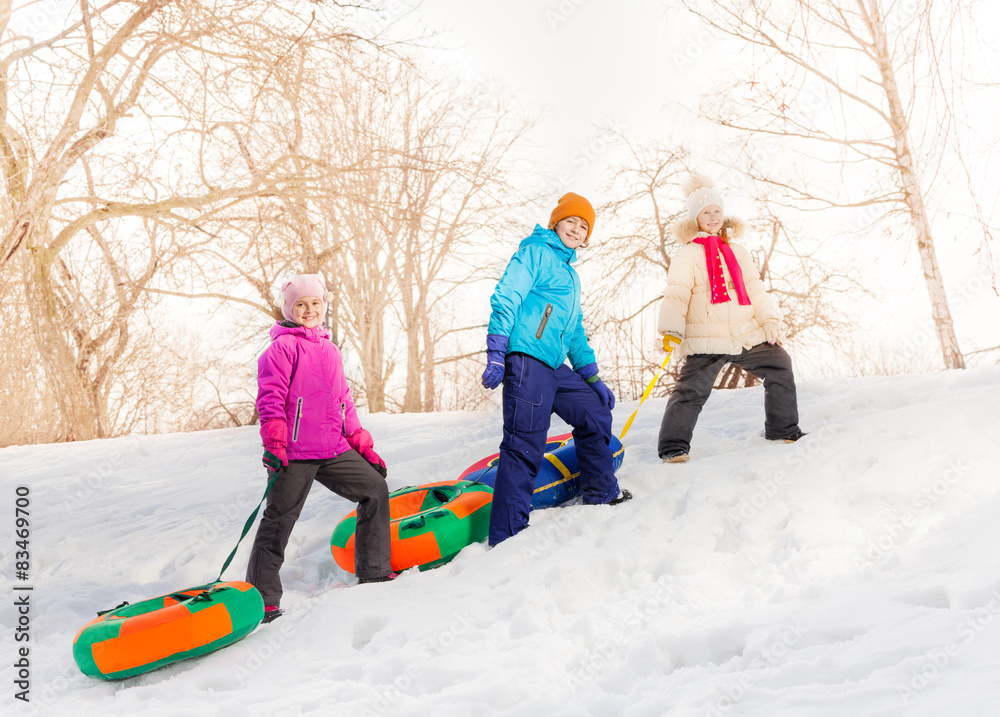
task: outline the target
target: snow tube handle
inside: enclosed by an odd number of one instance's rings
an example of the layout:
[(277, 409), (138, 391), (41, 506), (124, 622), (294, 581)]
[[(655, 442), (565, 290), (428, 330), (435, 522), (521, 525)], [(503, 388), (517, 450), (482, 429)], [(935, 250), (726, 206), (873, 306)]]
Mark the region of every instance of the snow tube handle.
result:
[(130, 604), (128, 601), (124, 601), (116, 607), (101, 611), (98, 611), (96, 615), (101, 616), (115, 611)]
[(435, 519), (449, 515), (450, 511), (444, 509), (440, 509), (429, 512), (423, 513), (409, 520), (400, 523), (400, 531), (414, 529), (419, 529), (425, 527), (427, 518)]
[(425, 527), (426, 521), (424, 515), (420, 515), (415, 518), (407, 521), (400, 524), (400, 531), (411, 529), (417, 529)]

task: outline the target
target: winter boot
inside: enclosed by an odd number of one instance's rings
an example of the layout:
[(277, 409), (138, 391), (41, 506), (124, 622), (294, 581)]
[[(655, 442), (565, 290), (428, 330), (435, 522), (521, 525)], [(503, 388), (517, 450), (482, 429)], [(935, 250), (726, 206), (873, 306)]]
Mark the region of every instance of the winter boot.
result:
[(662, 462), (667, 463), (678, 463), (687, 462), (690, 458), (687, 452), (677, 449), (679, 450), (672, 450), (661, 456)]
[(772, 439), (768, 439), (775, 441), (782, 441), (786, 443), (793, 443), (797, 441), (808, 434), (796, 428), (794, 432), (788, 436), (780, 438)]
[(617, 506), (632, 499), (633, 495), (630, 491), (626, 489), (622, 489), (620, 495), (616, 498), (608, 502), (607, 505), (613, 506)]

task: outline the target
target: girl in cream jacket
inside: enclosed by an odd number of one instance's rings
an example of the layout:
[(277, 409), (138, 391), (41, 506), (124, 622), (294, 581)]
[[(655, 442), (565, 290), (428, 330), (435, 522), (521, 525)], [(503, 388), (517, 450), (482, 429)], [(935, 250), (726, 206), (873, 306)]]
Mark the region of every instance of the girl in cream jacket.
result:
[(658, 453), (664, 462), (686, 462), (689, 458), (690, 443), (697, 419), (712, 390), (717, 375), (726, 363), (734, 363), (763, 381), (765, 396), (765, 438), (793, 442), (803, 435), (798, 426), (797, 399), (791, 359), (780, 344), (782, 314), (778, 304), (768, 292), (748, 251), (732, 241), (743, 233), (743, 222), (724, 216), (724, 200), (706, 179), (697, 175), (685, 187), (688, 215), (673, 227), (680, 248), (672, 260), (660, 312), (658, 327), (665, 349), (686, 357), (663, 418), (658, 443)]

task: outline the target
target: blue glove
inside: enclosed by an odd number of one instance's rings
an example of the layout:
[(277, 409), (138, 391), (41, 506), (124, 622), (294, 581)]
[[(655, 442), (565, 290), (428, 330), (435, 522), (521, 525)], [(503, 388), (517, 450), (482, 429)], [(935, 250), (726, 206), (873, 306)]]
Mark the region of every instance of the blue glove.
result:
[(613, 410), (615, 403), (615, 397), (609, 388), (602, 382), (600, 378), (598, 378), (589, 385), (595, 390), (603, 403), (608, 406), (609, 410)]
[(602, 403), (608, 406), (609, 410), (613, 410), (615, 403), (615, 397), (611, 391), (601, 380), (598, 375), (598, 368), (596, 363), (592, 363), (575, 370), (598, 395)]
[(487, 334), (487, 365), (482, 376), (482, 382), (483, 386), (492, 390), (499, 386), (503, 379), (505, 371), (505, 356), (508, 337), (496, 334)]

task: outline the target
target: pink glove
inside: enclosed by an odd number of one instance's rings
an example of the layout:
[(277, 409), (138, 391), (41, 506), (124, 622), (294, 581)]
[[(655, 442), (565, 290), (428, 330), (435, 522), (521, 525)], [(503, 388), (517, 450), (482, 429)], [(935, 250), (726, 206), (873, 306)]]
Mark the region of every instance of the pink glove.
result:
[(371, 435), (367, 430), (363, 428), (346, 437), (348, 443), (353, 448), (366, 460), (373, 465), (380, 466), (384, 469), (387, 465), (374, 450), (373, 440)]
[(287, 466), (288, 462), (286, 450), (287, 434), (287, 430), (285, 422), (280, 419), (271, 419), (261, 424), (260, 431), (263, 446), (281, 461), (281, 466)]
[(282, 467), (288, 465), (287, 456), (286, 452), (284, 448), (275, 448), (273, 449), (265, 449), (262, 459), (262, 463), (269, 472), (278, 473)]

